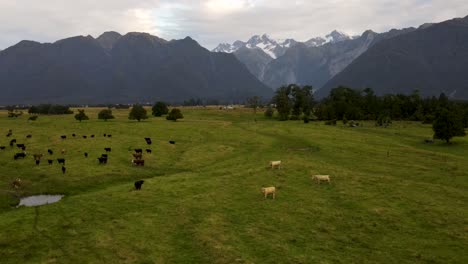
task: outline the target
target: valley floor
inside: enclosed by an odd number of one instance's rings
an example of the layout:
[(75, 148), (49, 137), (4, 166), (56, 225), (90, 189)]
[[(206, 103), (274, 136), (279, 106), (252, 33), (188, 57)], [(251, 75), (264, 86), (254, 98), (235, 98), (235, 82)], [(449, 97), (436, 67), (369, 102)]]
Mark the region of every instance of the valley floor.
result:
[[(96, 120), (98, 109), (85, 109), (91, 120), (79, 123), (71, 116), (40, 116), (37, 121), (27, 121), (27, 114), (15, 119), (6, 118), (6, 112), (0, 112), (0, 146), (6, 145), (6, 150), (0, 150), (0, 263), (416, 263), (468, 263), (468, 138), (455, 138), (451, 146), (440, 142), (425, 144), (423, 139), (432, 137), (431, 126), (412, 122), (394, 122), (390, 128), (379, 128), (366, 121), (363, 127), (351, 128), (343, 125), (327, 126), (320, 122), (305, 123), (298, 121), (281, 122), (265, 119), (260, 111), (255, 118), (251, 109), (221, 110), (214, 108), (182, 108), (185, 119), (175, 122), (156, 117), (140, 122), (127, 120), (128, 110), (114, 110), (115, 120), (104, 121)], [(57, 203), (39, 207), (13, 207), (19, 201), (15, 198), (34, 194), (65, 194), (64, 198)], [(144, 154), (145, 167), (131, 166), (133, 148), (152, 148), (152, 154)], [(11, 138), (27, 145), (28, 158), (14, 161), (13, 156), (18, 150), (7, 146)], [(276, 199), (264, 199), (260, 188), (274, 185), (277, 189)], [(327, 174), (331, 176), (331, 184), (316, 184), (310, 179), (313, 174)], [(66, 173), (62, 175), (61, 166), (55, 164), (48, 166), (45, 158), (66, 158)], [(107, 165), (99, 165), (97, 159), (106, 147), (112, 147)], [(267, 167), (270, 160), (281, 160), (284, 166), (277, 171)], [(38, 167), (34, 163), (32, 153), (45, 153), (44, 160)], [(22, 187), (15, 191), (10, 185), (16, 177), (22, 179)], [(140, 179), (145, 180), (141, 191), (134, 191), (133, 182)], [(152, 146), (146, 145), (144, 137), (152, 137)], [(13, 129), (13, 137), (6, 137), (7, 129)], [(80, 136), (92, 134), (96, 137), (84, 139)], [(112, 138), (103, 138), (103, 133), (112, 134)], [(49, 148), (54, 150), (54, 155), (46, 154)], [(68, 135), (66, 140), (59, 139), (61, 135)], [(177, 141), (175, 145), (168, 144), (169, 140)]]

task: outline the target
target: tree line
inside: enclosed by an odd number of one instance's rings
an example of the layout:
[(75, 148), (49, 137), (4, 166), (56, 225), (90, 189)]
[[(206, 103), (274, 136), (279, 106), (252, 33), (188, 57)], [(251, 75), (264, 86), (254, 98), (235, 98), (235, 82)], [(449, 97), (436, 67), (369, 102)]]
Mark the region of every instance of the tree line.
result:
[(342, 86), (331, 90), (328, 96), (320, 101), (314, 100), (311, 86), (290, 85), (280, 87), (276, 92), (270, 104), (264, 112), (267, 117), (274, 117), (274, 112), (278, 120), (296, 120), (303, 119), (305, 123), (311, 120), (320, 120), (332, 125), (339, 120), (346, 124), (349, 120), (375, 120), (377, 126), (388, 126), (392, 120), (420, 121), (427, 124), (433, 124), (434, 138), (441, 139), (448, 141), (454, 136), (465, 136), (464, 128), (468, 128), (468, 102), (462, 101), (452, 101), (443, 93), (437, 97), (433, 96), (426, 98), (421, 97), (418, 90), (413, 91), (410, 95), (398, 94), (389, 94), (378, 97), (370, 87), (363, 90), (357, 90)]

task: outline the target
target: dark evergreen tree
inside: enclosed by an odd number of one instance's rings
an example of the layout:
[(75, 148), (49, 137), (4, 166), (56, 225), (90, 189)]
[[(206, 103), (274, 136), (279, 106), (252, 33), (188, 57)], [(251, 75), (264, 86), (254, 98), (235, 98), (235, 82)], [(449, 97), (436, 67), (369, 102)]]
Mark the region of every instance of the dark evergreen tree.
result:
[(449, 143), (452, 138), (458, 136), (465, 136), (466, 134), (464, 129), (462, 117), (452, 109), (452, 111), (446, 108), (441, 108), (438, 113), (436, 119), (433, 124), (434, 138), (444, 140)]
[(169, 110), (166, 103), (162, 102), (156, 102), (154, 106), (152, 108), (152, 115), (158, 117), (168, 114)]
[(272, 101), (276, 104), (276, 108), (278, 113), (279, 119), (283, 121), (289, 119), (290, 114), (292, 106), (292, 101), (290, 97), (291, 91), (291, 85), (289, 86), (285, 86), (281, 87), (277, 90), (275, 95)]

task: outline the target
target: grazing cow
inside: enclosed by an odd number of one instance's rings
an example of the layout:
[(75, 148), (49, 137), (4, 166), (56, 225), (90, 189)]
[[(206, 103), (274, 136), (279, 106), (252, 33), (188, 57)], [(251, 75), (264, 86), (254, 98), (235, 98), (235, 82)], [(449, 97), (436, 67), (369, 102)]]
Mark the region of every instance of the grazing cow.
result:
[(141, 153), (144, 151), (141, 149), (135, 149), (135, 152), (137, 153)]
[(62, 139), (66, 139), (68, 137), (66, 135), (62, 135), (61, 138)]
[(170, 140), (172, 141), (169, 141), (170, 144), (175, 144), (177, 142)]
[(21, 148), (25, 147), (25, 144), (17, 144), (15, 145), (19, 148)]
[(48, 149), (48, 153), (51, 155), (53, 155), (53, 151), (50, 149)]
[(53, 160), (49, 159), (48, 160), (48, 164), (51, 165), (53, 164)]
[(108, 134), (107, 137), (110, 138), (113, 136), (110, 134)]
[(276, 168), (280, 169), (281, 167), (281, 161), (270, 161), (270, 167), (272, 168)]
[(96, 136), (94, 135), (89, 136), (92, 138), (93, 138)]
[(88, 137), (85, 135), (82, 136), (84, 140), (85, 139)]
[(38, 165), (40, 164), (40, 160), (35, 160), (35, 164)]
[(144, 180), (139, 180), (138, 182), (137, 180), (134, 184), (136, 190), (141, 190), (141, 187), (144, 182)]
[(146, 149), (146, 152), (149, 154), (153, 153), (152, 152), (152, 150), (150, 149)]
[(263, 187), (265, 188), (261, 188), (261, 192), (264, 194), (264, 198), (268, 198), (266, 197), (270, 194), (272, 194), (273, 199), (275, 199), (276, 188), (274, 187)]
[(63, 165), (61, 169), (63, 174), (65, 174), (66, 170), (66, 169)]
[(10, 140), (10, 144), (9, 142), (10, 147), (14, 147), (12, 146), (18, 141), (15, 139)]
[(432, 139), (425, 139), (425, 143), (430, 144), (434, 143), (434, 140)]
[(26, 156), (26, 153), (17, 153), (14, 155), (14, 159), (17, 160), (19, 158), (23, 158), (23, 160)]
[(61, 154), (65, 154), (66, 152), (65, 148), (64, 150), (63, 148), (61, 151)]
[(16, 178), (12, 183), (12, 187), (16, 189), (19, 189), (17, 188), (21, 187), (21, 180), (20, 178)]
[(151, 138), (145, 138), (146, 143), (149, 145), (153, 144), (152, 143), (152, 142)]
[(317, 183), (321, 184), (322, 180), (323, 181), (329, 182), (327, 183), (330, 184), (330, 176), (328, 175), (315, 175), (311, 177), (313, 178), (312, 179), (317, 181)]
[(106, 137), (108, 135), (104, 133), (103, 136)]
[(88, 153), (86, 152), (85, 151), (84, 156), (87, 158), (88, 157)]
[(65, 159), (63, 158), (58, 158), (57, 161), (59, 164), (65, 165)]
[(101, 157), (108, 158), (108, 154), (101, 154)]
[(142, 159), (142, 153), (134, 153), (132, 154), (135, 159), (138, 159), (136, 160)]
[(37, 160), (41, 160), (44, 155), (42, 154), (33, 154), (34, 159), (37, 161)]
[(0, 150), (3, 150), (7, 147), (4, 146), (0, 146)]
[(107, 164), (107, 158), (105, 157), (100, 157), (98, 158), (97, 158), (99, 162), (99, 164)]
[(33, 135), (29, 134), (25, 137), (27, 138), (31, 138), (32, 136)]
[(144, 160), (132, 160), (132, 164), (136, 166), (144, 166)]
[(111, 148), (109, 147), (105, 147), (107, 148), (104, 148), (106, 152), (111, 152)]
[(76, 137), (76, 134), (74, 133), (71, 135), (74, 137)]

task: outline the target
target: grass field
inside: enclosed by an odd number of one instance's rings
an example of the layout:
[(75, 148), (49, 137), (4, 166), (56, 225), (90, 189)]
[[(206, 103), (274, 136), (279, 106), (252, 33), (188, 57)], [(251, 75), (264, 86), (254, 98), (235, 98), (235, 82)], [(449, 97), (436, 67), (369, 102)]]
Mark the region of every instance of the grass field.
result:
[[(185, 109), (183, 121), (171, 122), (161, 118), (151, 118), (143, 122), (128, 121), (128, 110), (114, 110), (115, 120), (105, 122), (96, 119), (98, 109), (86, 109), (91, 120), (78, 123), (72, 116), (40, 116), (36, 122), (28, 122), (26, 115), (16, 119), (8, 119), (5, 112), (0, 112), (0, 144), (8, 147), (0, 153), (0, 263), (468, 263), (468, 138), (456, 138), (450, 146), (440, 142), (425, 144), (424, 139), (432, 136), (431, 126), (408, 122), (395, 122), (390, 128), (377, 128), (371, 123), (364, 123), (364, 127), (326, 126), (318, 122), (308, 124), (298, 121), (281, 122), (266, 119), (258, 112), (256, 123), (251, 109), (229, 111), (212, 108)], [(18, 197), (33, 194), (66, 194), (60, 202), (40, 207), (14, 207)], [(37, 167), (30, 154), (43, 152), (48, 159), (47, 148), (55, 150), (53, 158), (66, 157), (67, 174), (63, 175), (58, 164), (50, 166), (44, 161)], [(145, 167), (131, 167), (130, 162), (133, 148), (147, 148), (144, 137), (152, 137), (152, 155), (144, 154)], [(7, 146), (11, 138), (26, 144), (29, 158), (13, 161), (13, 154), (18, 151)], [(311, 174), (331, 174), (332, 183), (318, 185), (311, 180)], [(263, 198), (260, 187), (277, 186), (276, 200)], [(104, 147), (112, 147), (108, 165), (98, 165), (97, 157), (104, 153)], [(270, 160), (283, 160), (282, 170), (272, 170), (267, 167)], [(15, 192), (10, 185), (17, 176), (23, 180), (22, 188)], [(139, 179), (146, 180), (141, 191), (133, 191), (133, 182)], [(81, 135), (96, 134), (96, 139), (82, 139)], [(8, 129), (13, 129), (13, 137), (5, 138)], [(112, 134), (113, 138), (104, 138), (103, 133)], [(168, 140), (176, 140), (176, 145), (169, 145)], [(83, 155), (84, 151), (90, 153), (87, 160)], [(66, 149), (66, 154), (60, 155), (60, 149)], [(61, 141), (60, 134), (69, 137)], [(80, 138), (71, 138), (75, 132)]]

